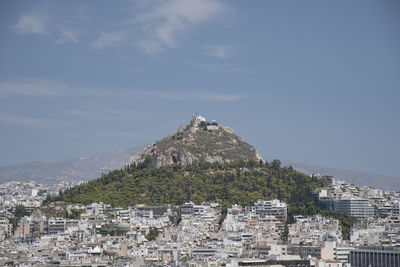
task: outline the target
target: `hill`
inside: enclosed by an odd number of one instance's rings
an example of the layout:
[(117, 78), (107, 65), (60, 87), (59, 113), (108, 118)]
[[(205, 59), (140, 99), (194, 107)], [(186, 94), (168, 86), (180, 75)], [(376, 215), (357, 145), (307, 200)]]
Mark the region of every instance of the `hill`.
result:
[[(196, 203), (209, 202), (219, 202), (225, 209), (232, 204), (249, 205), (260, 199), (277, 199), (288, 203), (290, 222), (296, 214), (308, 215), (315, 214), (321, 211), (317, 204), (313, 201), (312, 194), (315, 189), (322, 186), (318, 180), (295, 170), (291, 167), (281, 167), (280, 160), (274, 160), (269, 163), (261, 159), (256, 150), (233, 133), (234, 131), (215, 122), (209, 123), (203, 118), (199, 116), (193, 116), (191, 123), (180, 127), (176, 134), (170, 135), (138, 152), (124, 168), (109, 173), (87, 183), (67, 190), (56, 197), (47, 199), (44, 204), (56, 201), (87, 204), (94, 202), (102, 202), (121, 207), (132, 206), (137, 204), (158, 205), (172, 204), (179, 205), (189, 201)], [(329, 214), (343, 217), (342, 224), (348, 223), (348, 219), (345, 215)], [(348, 232), (348, 226), (343, 228)]]
[[(100, 177), (103, 172), (105, 174), (113, 170), (122, 168), (131, 161), (136, 162), (141, 156), (143, 160), (149, 154), (149, 148), (137, 155), (139, 148), (122, 150), (104, 153), (90, 157), (82, 158), (74, 158), (52, 163), (36, 162), (17, 164), (0, 167), (0, 183), (15, 181), (34, 181), (40, 183), (55, 183), (58, 179), (69, 180), (91, 180)], [(295, 169), (306, 174), (332, 174), (338, 179), (353, 183), (359, 186), (368, 185), (385, 190), (395, 190), (400, 191), (400, 177), (396, 177), (379, 174), (374, 174), (353, 170), (347, 170), (335, 168), (324, 167), (286, 160), (282, 160), (282, 165), (287, 166), (291, 166)], [(164, 140), (166, 144), (172, 144), (174, 134), (169, 136)], [(250, 148), (250, 156), (256, 150), (247, 144)], [(233, 132), (230, 128), (224, 127), (229, 132)], [(199, 132), (199, 137), (204, 136), (204, 133)], [(273, 158), (263, 158), (271, 162)], [(257, 152), (255, 159), (260, 157)], [(179, 134), (175, 134), (175, 138), (179, 137)], [(169, 161), (173, 163), (172, 156)], [(132, 158), (133, 154), (137, 156)], [(171, 141), (168, 137), (171, 137)], [(154, 144), (148, 147), (154, 146)]]

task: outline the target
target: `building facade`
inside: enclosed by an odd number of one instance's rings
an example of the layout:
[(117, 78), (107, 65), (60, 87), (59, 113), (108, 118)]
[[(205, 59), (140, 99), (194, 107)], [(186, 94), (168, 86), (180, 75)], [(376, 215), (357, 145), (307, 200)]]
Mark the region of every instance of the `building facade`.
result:
[(374, 217), (374, 208), (368, 200), (362, 199), (345, 199), (343, 200), (339, 200), (337, 203), (337, 210), (338, 212), (347, 214), (347, 215), (356, 217), (360, 219), (366, 219), (372, 217)]

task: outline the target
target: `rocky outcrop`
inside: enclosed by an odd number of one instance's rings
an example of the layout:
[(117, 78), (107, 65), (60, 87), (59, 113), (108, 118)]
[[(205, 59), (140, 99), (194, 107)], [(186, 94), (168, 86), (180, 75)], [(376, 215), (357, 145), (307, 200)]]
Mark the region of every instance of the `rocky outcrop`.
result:
[(176, 133), (167, 136), (161, 140), (150, 145), (145, 148), (132, 157), (130, 163), (140, 163), (144, 161), (146, 157), (151, 156), (151, 166), (158, 168), (167, 165), (175, 164), (188, 165), (196, 161), (219, 162), (242, 160), (246, 161), (251, 159), (259, 161), (261, 158), (255, 148), (245, 142), (239, 137), (235, 135), (233, 130), (227, 127), (222, 126), (215, 122), (207, 122), (202, 116), (193, 116), (190, 124), (181, 126)]

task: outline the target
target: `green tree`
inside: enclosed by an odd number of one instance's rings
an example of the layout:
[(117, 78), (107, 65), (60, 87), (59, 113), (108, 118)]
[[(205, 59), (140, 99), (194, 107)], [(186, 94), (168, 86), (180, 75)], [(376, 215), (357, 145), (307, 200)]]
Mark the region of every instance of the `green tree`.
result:
[(275, 159), (271, 162), (271, 166), (274, 170), (278, 170), (279, 169), (281, 165), (281, 161), (277, 159)]
[(16, 207), (15, 205), (14, 212), (14, 216), (17, 217), (24, 217), (25, 215), (29, 215), (29, 213), (28, 213), (23, 205), (17, 205)]
[(159, 234), (159, 230), (158, 229), (154, 227), (155, 228), (151, 228), (148, 234), (145, 236), (148, 241), (153, 241), (157, 239), (155, 238), (157, 238)]
[(281, 240), (287, 242), (288, 240), (289, 229), (288, 228), (288, 223), (286, 222), (284, 226), (284, 230), (281, 233)]

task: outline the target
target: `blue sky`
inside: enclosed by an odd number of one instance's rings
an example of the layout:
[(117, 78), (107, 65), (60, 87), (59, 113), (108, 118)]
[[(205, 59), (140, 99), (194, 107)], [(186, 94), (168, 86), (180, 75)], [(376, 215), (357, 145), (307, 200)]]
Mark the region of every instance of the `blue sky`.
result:
[(85, 156), (147, 144), (175, 131), (180, 124), (188, 122), (192, 113), (196, 112), (234, 128), (243, 139), (257, 148), (264, 157), (286, 159), (323, 166), (352, 169), (398, 176), (400, 161), (400, 104), (400, 5), (398, 1), (299, 1), (148, 0), (142, 1), (75, 1), (0, 1), (0, 165), (34, 161), (56, 161), (71, 157)]

